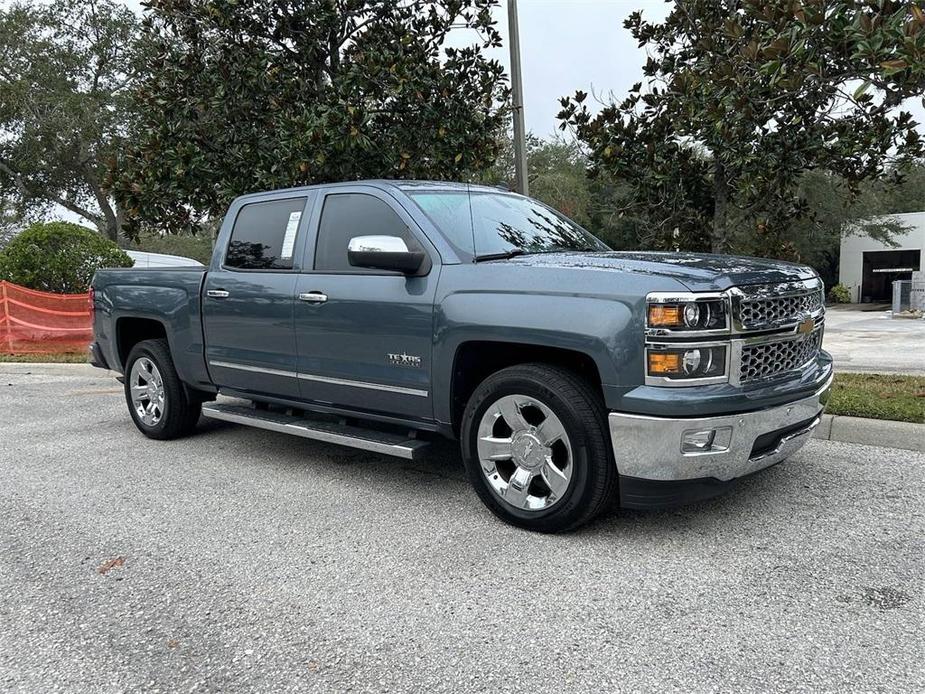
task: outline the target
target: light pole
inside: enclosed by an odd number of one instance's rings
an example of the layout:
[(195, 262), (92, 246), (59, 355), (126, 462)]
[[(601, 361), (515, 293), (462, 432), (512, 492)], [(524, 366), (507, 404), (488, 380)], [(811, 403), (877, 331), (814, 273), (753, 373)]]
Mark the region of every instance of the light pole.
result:
[(518, 21), (516, 0), (508, 0), (509, 39), (511, 58), (511, 72), (514, 148), (514, 157), (516, 181), (515, 185), (516, 191), (524, 195), (529, 195), (523, 105), (523, 89), (521, 71)]

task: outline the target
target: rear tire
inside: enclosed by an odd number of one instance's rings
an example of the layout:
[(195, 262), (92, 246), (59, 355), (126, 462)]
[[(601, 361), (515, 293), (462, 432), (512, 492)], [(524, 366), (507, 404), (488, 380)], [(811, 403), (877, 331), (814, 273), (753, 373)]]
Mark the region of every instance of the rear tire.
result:
[(461, 426), (461, 448), (468, 476), (479, 497), (492, 512), (506, 522), (527, 529), (549, 533), (572, 530), (588, 522), (609, 506), (617, 487), (617, 473), (609, 443), (605, 411), (599, 396), (585, 380), (569, 370), (546, 364), (524, 364), (503, 369), (490, 376), (477, 387), (466, 406)]
[(195, 428), (201, 413), (201, 401), (187, 391), (177, 373), (172, 360), (167, 339), (154, 339), (140, 342), (133, 347), (126, 361), (124, 385), (126, 401), (132, 418), (137, 428), (148, 438), (163, 440), (175, 439), (190, 434)]

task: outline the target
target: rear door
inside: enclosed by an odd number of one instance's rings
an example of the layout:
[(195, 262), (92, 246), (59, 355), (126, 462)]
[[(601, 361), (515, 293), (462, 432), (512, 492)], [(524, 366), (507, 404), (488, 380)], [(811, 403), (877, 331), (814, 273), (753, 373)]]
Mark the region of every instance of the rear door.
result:
[[(312, 268), (299, 276), (296, 292), (295, 317), (302, 399), (384, 414), (424, 419), (432, 419), (431, 371), (433, 332), (433, 305), (440, 264), (439, 255), (408, 214), (391, 196), (377, 189), (353, 185), (328, 192), (316, 207), (312, 227), (317, 229), (315, 252), (307, 245), (304, 264)], [(409, 277), (401, 273), (352, 267), (347, 260), (347, 244), (352, 237), (367, 235), (400, 236), (409, 247), (422, 247), (428, 255), (426, 275)]]
[(241, 204), (237, 210), (220, 267), (209, 271), (204, 289), (203, 310), (207, 362), (213, 381), (223, 388), (298, 400), (297, 353), (293, 321), (294, 293), (300, 268), (298, 260), (311, 203), (316, 193), (291, 195)]

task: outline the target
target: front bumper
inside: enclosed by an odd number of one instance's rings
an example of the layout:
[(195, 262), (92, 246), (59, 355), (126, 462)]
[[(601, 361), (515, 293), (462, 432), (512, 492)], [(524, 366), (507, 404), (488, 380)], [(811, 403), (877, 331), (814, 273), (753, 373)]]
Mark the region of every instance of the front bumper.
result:
[[(620, 478), (622, 506), (634, 508), (667, 506), (710, 497), (722, 492), (736, 479), (753, 473), (786, 459), (805, 444), (820, 421), (832, 382), (831, 375), (813, 395), (790, 403), (747, 413), (697, 418), (666, 418), (613, 412), (609, 413), (609, 425), (614, 456)], [(715, 432), (707, 450), (684, 450), (682, 440), (710, 431)]]

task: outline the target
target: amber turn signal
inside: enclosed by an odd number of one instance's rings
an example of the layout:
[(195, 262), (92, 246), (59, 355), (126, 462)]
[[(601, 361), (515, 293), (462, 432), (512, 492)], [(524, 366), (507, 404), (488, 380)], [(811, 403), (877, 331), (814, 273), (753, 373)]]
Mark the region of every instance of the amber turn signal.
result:
[(677, 352), (648, 352), (648, 371), (650, 375), (674, 375), (681, 373), (681, 354)]
[(648, 325), (651, 327), (676, 327), (682, 325), (682, 317), (680, 305), (663, 305), (653, 304), (648, 307)]

